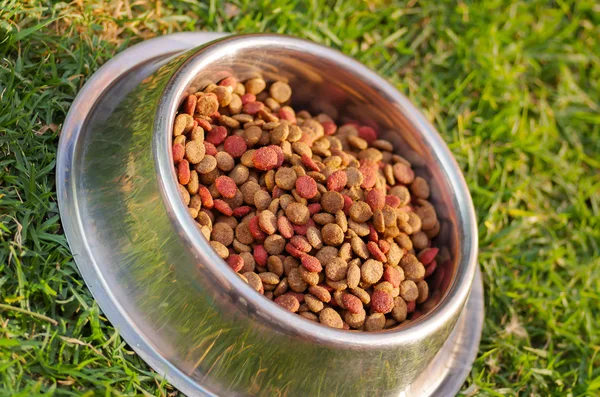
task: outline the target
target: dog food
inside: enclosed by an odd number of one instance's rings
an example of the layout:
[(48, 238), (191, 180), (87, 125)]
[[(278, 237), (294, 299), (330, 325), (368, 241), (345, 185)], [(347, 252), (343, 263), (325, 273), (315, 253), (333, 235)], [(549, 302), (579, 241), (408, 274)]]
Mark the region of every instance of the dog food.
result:
[(284, 81), (267, 82), (260, 78), (239, 82), (232, 76), (186, 97), (174, 121), (172, 154), (175, 172), (182, 197), (199, 228), (217, 254), (252, 288), (284, 309), (330, 327), (360, 331), (375, 331), (393, 327), (420, 316), (420, 305), (426, 305), (432, 291), (439, 249), (430, 245), (441, 229), (435, 209), (427, 200), (430, 194), (429, 184), (424, 178), (417, 176), (407, 160), (393, 153), (393, 144), (380, 138), (376, 127), (351, 122), (340, 125), (326, 114), (312, 115), (304, 110), (296, 112), (289, 103), (293, 98), (291, 87)]

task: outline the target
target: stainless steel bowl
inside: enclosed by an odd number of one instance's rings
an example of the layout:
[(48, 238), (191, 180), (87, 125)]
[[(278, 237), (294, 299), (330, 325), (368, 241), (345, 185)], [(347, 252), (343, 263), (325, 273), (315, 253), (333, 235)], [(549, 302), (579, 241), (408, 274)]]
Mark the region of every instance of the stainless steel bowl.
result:
[[(439, 134), (409, 101), (382, 78), (358, 62), (334, 50), (307, 41), (279, 35), (230, 36), (213, 41), (220, 34), (194, 33), (161, 37), (130, 48), (100, 69), (81, 91), (70, 111), (62, 131), (58, 158), (57, 181), (61, 218), (76, 262), (103, 311), (142, 358), (188, 395), (328, 396), (333, 395), (451, 395), (462, 384), (478, 346), (482, 315), (481, 286), (478, 278), (474, 295), (465, 309), (477, 270), (477, 229), (472, 202), (459, 168)], [(267, 79), (286, 79), (293, 88), (295, 105), (316, 112), (322, 109), (378, 126), (383, 136), (393, 142), (399, 152), (413, 163), (417, 173), (431, 181), (433, 198), (442, 226), (436, 242), (448, 260), (439, 269), (440, 293), (423, 316), (398, 329), (372, 333), (360, 333), (328, 328), (288, 312), (256, 293), (228, 268), (206, 242), (178, 195), (170, 150), (171, 130), (177, 107), (188, 92), (232, 74), (242, 79), (260, 75)]]

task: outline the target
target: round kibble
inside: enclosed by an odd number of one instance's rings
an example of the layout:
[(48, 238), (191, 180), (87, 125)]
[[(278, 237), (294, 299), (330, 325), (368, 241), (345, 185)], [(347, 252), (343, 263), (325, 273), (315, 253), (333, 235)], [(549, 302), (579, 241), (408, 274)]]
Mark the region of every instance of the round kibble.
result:
[(344, 205), (344, 200), (343, 196), (339, 193), (334, 191), (329, 191), (322, 195), (321, 202), (322, 208), (329, 213), (334, 214), (338, 211), (343, 209)]
[(238, 158), (242, 156), (246, 152), (247, 148), (247, 144), (243, 137), (239, 136), (230, 136), (225, 139), (224, 144), (224, 150), (228, 153), (234, 158)]
[(215, 185), (218, 191), (223, 197), (228, 198), (233, 198), (237, 191), (237, 186), (231, 178), (227, 176), (220, 176), (215, 180)]
[(380, 280), (383, 275), (383, 264), (380, 262), (372, 259), (368, 259), (361, 267), (361, 278), (363, 282), (370, 284), (374, 284)]
[(372, 312), (379, 313), (387, 314), (392, 310), (393, 306), (393, 300), (392, 296), (388, 292), (381, 290), (375, 290), (371, 296), (371, 308)]
[(319, 316), (319, 322), (330, 327), (339, 329), (343, 328), (343, 322), (341, 317), (338, 312), (331, 308), (327, 307), (320, 311)]
[(340, 281), (346, 278), (348, 268), (348, 264), (345, 260), (336, 257), (329, 262), (325, 266), (325, 272), (326, 276), (329, 280), (336, 281)]
[(419, 295), (419, 291), (417, 286), (414, 281), (410, 280), (406, 280), (400, 283), (400, 296), (407, 302), (415, 301)]
[(289, 294), (284, 294), (275, 298), (274, 302), (285, 309), (289, 311), (294, 313), (298, 311), (300, 304), (297, 299), (293, 296)]
[(286, 167), (280, 167), (276, 172), (275, 177), (275, 181), (276, 185), (282, 189), (286, 190), (290, 190), (294, 188), (296, 183), (297, 177), (296, 173), (293, 169)]
[(291, 96), (292, 91), (289, 85), (283, 82), (278, 81), (271, 85), (269, 90), (270, 96), (278, 102), (283, 103), (289, 100)]
[(321, 232), (324, 243), (330, 246), (338, 246), (342, 244), (344, 240), (344, 234), (341, 228), (336, 224), (329, 223), (324, 226), (323, 227)]
[(285, 209), (285, 213), (287, 218), (293, 223), (297, 225), (305, 225), (308, 221), (310, 217), (310, 214), (307, 206), (300, 203), (295, 202), (288, 205)]
[(384, 329), (386, 319), (384, 314), (380, 313), (374, 313), (366, 317), (364, 324), (365, 330), (368, 331), (376, 331)]

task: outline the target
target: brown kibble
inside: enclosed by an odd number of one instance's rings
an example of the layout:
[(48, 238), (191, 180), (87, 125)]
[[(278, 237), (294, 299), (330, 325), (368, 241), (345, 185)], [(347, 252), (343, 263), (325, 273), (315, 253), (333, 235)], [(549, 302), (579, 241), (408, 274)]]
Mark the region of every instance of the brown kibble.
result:
[(249, 80), (244, 84), (244, 85), (246, 93), (256, 95), (262, 92), (266, 87), (266, 82), (261, 78), (254, 78)]
[(373, 213), (370, 207), (366, 202), (359, 201), (354, 203), (350, 209), (350, 217), (356, 222), (360, 223), (365, 222), (370, 219)]
[(289, 271), (288, 276), (288, 284), (290, 289), (295, 292), (304, 292), (308, 286), (301, 276), (300, 272), (298, 268), (294, 268)]
[(325, 244), (332, 246), (338, 246), (342, 244), (344, 239), (344, 234), (341, 228), (336, 224), (331, 224), (331, 223), (324, 226), (321, 231), (322, 238)]
[(395, 177), (397, 181), (405, 185), (410, 184), (414, 179), (414, 172), (409, 165), (402, 163), (397, 163), (393, 165), (394, 178)]
[(321, 286), (316, 285), (308, 287), (309, 292), (316, 297), (321, 301), (326, 303), (330, 302), (331, 298), (331, 295), (329, 291), (325, 288)]
[(217, 112), (219, 105), (218, 99), (216, 95), (212, 93), (208, 93), (210, 94), (205, 94), (198, 97), (196, 108), (197, 113), (203, 116), (209, 116)]
[(215, 88), (213, 92), (216, 96), (220, 106), (225, 107), (229, 105), (232, 99), (232, 92), (229, 91), (226, 87), (222, 86), (219, 86)]
[(268, 210), (262, 210), (258, 216), (258, 220), (260, 228), (266, 233), (270, 235), (274, 234), (277, 230), (277, 223), (276, 218), (274, 214)]
[(223, 222), (217, 222), (213, 227), (211, 235), (211, 239), (219, 242), (225, 246), (229, 246), (233, 243), (234, 233), (232, 228), (227, 224)]
[(366, 331), (376, 331), (384, 329), (386, 319), (384, 314), (380, 313), (373, 313), (366, 318), (364, 325)]
[(357, 287), (359, 285), (361, 277), (361, 272), (360, 268), (357, 264), (351, 263), (350, 263), (348, 267), (347, 274), (347, 276), (346, 274), (347, 280), (348, 288), (352, 289)]
[(361, 305), (361, 309), (358, 313), (354, 313), (348, 310), (344, 315), (344, 320), (350, 327), (354, 329), (358, 329), (362, 327), (364, 325), (366, 317), (366, 313), (364, 309), (363, 310)]
[(205, 155), (203, 159), (197, 164), (196, 163), (195, 169), (198, 173), (202, 174), (206, 174), (216, 169), (217, 165), (217, 161), (215, 157), (209, 155)]
[(339, 192), (329, 191), (322, 195), (321, 202), (322, 208), (329, 213), (334, 214), (338, 211), (342, 210), (344, 205), (344, 198)]
[(374, 284), (378, 282), (383, 275), (383, 265), (381, 262), (371, 259), (369, 259), (362, 265), (361, 270), (361, 278), (363, 282), (370, 284)]
[(343, 328), (343, 322), (340, 315), (332, 308), (327, 307), (320, 311), (319, 316), (319, 321), (323, 324), (333, 328), (337, 328), (339, 329)]
[(421, 280), (416, 283), (418, 291), (418, 295), (417, 302), (419, 304), (423, 303), (428, 299), (429, 295), (429, 286), (427, 282), (423, 280)]
[(296, 172), (292, 169), (287, 167), (281, 167), (276, 171), (275, 178), (275, 184), (282, 189), (287, 190), (292, 190), (295, 186), (297, 178)]
[(285, 209), (285, 213), (287, 218), (293, 223), (297, 225), (305, 225), (308, 221), (310, 217), (310, 214), (307, 206), (299, 203), (294, 202), (288, 205)]
[(430, 192), (429, 186), (427, 182), (424, 178), (420, 177), (416, 177), (410, 185), (410, 189), (413, 195), (421, 199), (428, 199)]
[(194, 122), (193, 117), (188, 114), (183, 113), (176, 116), (173, 131), (173, 136), (178, 136), (188, 132), (193, 128)]
[(304, 298), (305, 298), (305, 302), (310, 310), (313, 312), (318, 313), (324, 308), (324, 303), (320, 300), (314, 296), (310, 294), (306, 294)]
[(292, 91), (289, 85), (281, 81), (277, 81), (272, 84), (269, 90), (270, 96), (278, 102), (283, 103), (289, 100), (291, 96)]
[(394, 303), (393, 308), (391, 312), (392, 317), (397, 321), (400, 322), (404, 321), (407, 317), (408, 311), (406, 302), (400, 297), (395, 297), (393, 301)]
[(417, 286), (415, 282), (411, 280), (404, 280), (400, 285), (400, 296), (407, 302), (415, 301), (419, 295), (419, 291)]
[(329, 262), (325, 266), (325, 273), (327, 278), (333, 281), (340, 281), (346, 278), (348, 267), (348, 263), (340, 258), (335, 258)]
[(284, 238), (277, 234), (273, 234), (266, 237), (264, 243), (264, 247), (267, 252), (271, 255), (277, 255), (281, 254), (284, 250), (286, 243)]
[(210, 244), (218, 255), (223, 259), (225, 259), (229, 256), (229, 252), (227, 248), (221, 243), (217, 241), (209, 241)]

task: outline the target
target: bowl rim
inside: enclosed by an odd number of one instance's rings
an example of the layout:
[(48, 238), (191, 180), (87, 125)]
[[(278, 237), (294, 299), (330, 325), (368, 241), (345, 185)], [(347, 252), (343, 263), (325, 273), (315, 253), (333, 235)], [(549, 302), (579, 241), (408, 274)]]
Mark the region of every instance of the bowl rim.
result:
[[(337, 50), (306, 40), (290, 36), (265, 33), (226, 36), (191, 50), (194, 51), (171, 76), (164, 89), (157, 106), (155, 116), (152, 147), (159, 189), (171, 221), (177, 223), (188, 246), (224, 288), (237, 291), (246, 304), (256, 309), (256, 314), (260, 316), (274, 328), (289, 334), (309, 338), (314, 341), (333, 345), (356, 346), (392, 346), (416, 342), (439, 329), (458, 317), (468, 297), (474, 277), (477, 264), (478, 239), (476, 218), (473, 203), (463, 175), (448, 147), (437, 131), (417, 108), (402, 94), (382, 77), (361, 63)], [(249, 47), (277, 45), (287, 50), (308, 52), (328, 60), (354, 75), (360, 74), (361, 78), (397, 103), (398, 109), (430, 145), (432, 154), (439, 161), (441, 170), (448, 181), (457, 216), (456, 221), (463, 233), (459, 237), (459, 261), (454, 277), (445, 294), (433, 309), (418, 319), (400, 328), (371, 332), (358, 332), (332, 328), (313, 322), (286, 310), (258, 293), (234, 273), (212, 248), (190, 216), (178, 190), (171, 149), (171, 133), (175, 115), (186, 89), (203, 68), (225, 56), (230, 56)]]

